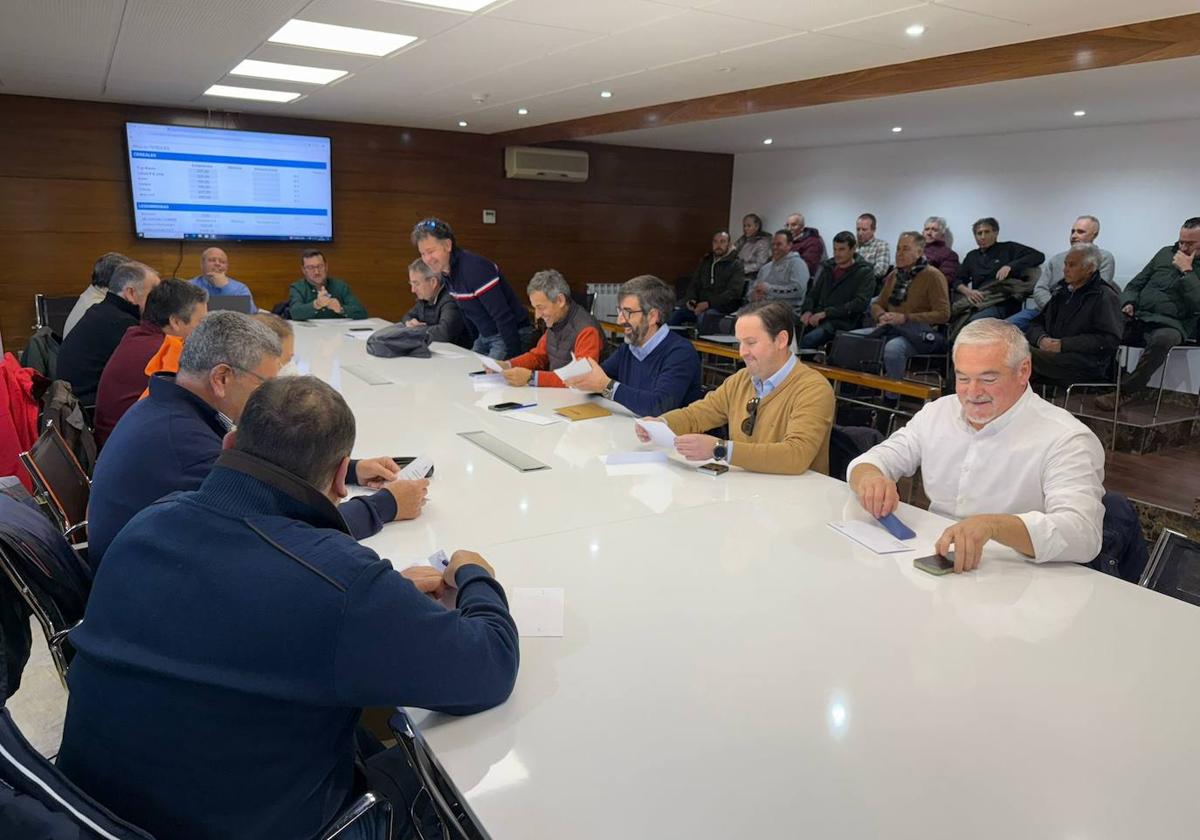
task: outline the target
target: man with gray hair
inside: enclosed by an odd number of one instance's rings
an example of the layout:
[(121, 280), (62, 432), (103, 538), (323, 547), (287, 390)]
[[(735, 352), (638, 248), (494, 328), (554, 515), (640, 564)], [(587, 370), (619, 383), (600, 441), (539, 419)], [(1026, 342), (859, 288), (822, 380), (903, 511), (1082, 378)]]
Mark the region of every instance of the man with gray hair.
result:
[[(235, 426), (249, 397), (264, 382), (274, 378), (280, 370), (281, 342), (274, 332), (250, 316), (231, 311), (220, 311), (209, 314), (185, 342), (177, 374), (159, 373), (150, 378), (148, 397), (138, 402), (121, 417), (103, 449), (93, 477), (89, 522), (89, 559), (95, 567), (121, 528), (139, 511), (169, 493), (198, 488), (220, 453), (223, 437)], [(377, 493), (352, 499), (339, 508), (351, 531), (359, 540), (375, 533), (389, 520), (416, 517), (425, 501), (427, 481), (392, 481), (399, 469), (389, 457), (352, 462), (350, 483), (384, 487)]]
[(949, 281), (956, 276), (960, 263), (959, 255), (953, 249), (950, 244), (950, 234), (947, 221), (944, 217), (936, 216), (930, 216), (925, 220), (923, 230), (923, 237), (925, 241), (925, 248), (924, 253), (926, 261), (932, 266), (938, 269)]
[(90, 284), (79, 297), (64, 323), (62, 338), (66, 338), (88, 309), (104, 300), (113, 272), (123, 263), (131, 261), (129, 257), (117, 252), (107, 252), (97, 259), (93, 266)]
[(604, 341), (600, 325), (590, 313), (572, 299), (570, 287), (561, 273), (553, 269), (536, 272), (528, 284), (527, 293), (536, 317), (545, 323), (546, 329), (533, 349), (509, 360), (500, 362), (504, 376), (509, 385), (517, 387), (526, 385), (561, 388), (565, 385), (554, 371), (569, 364), (575, 359), (590, 359), (599, 362)]
[(88, 309), (63, 343), (58, 356), (56, 374), (58, 378), (68, 381), (76, 398), (84, 405), (93, 405), (96, 400), (99, 382), (103, 369), (121, 341), (127, 329), (138, 326), (148, 293), (161, 281), (158, 272), (143, 263), (130, 261), (120, 264), (112, 273), (104, 300)]
[(401, 317), (400, 322), (410, 328), (424, 328), (432, 341), (451, 343), (469, 349), (472, 343), (470, 331), (457, 304), (453, 299), (440, 274), (432, 269), (422, 260), (418, 258), (409, 263), (408, 270), (410, 289), (416, 299), (414, 306)]
[(878, 518), (894, 512), (900, 502), (895, 481), (920, 471), (932, 513), (960, 520), (945, 530), (935, 545), (936, 553), (953, 560), (955, 573), (978, 568), (986, 544), (993, 540), (1038, 563), (1053, 561), (1090, 563), (1100, 552), (1104, 511), (1102, 504), (1104, 452), (1095, 435), (1072, 415), (1037, 396), (1029, 387), (1031, 364), (1028, 342), (1017, 328), (997, 319), (980, 319), (962, 328), (953, 347), (957, 393), (925, 405), (908, 424), (848, 465), (848, 484), (867, 513)]
[(591, 369), (587, 374), (565, 381), (567, 386), (602, 396), (619, 404), (637, 416), (656, 416), (695, 401), (700, 397), (700, 362), (698, 353), (688, 340), (670, 330), (665, 324), (675, 304), (675, 294), (660, 278), (643, 274), (628, 281), (619, 288), (617, 320), (624, 330), (626, 342), (601, 365), (589, 358)]
[(1093, 243), (1080, 243), (1070, 246), (1061, 268), (1063, 280), (1043, 309), (1036, 314), (1024, 332), (1032, 349), (1032, 379), (1035, 383), (1066, 386), (1076, 383), (1111, 381), (1111, 365), (1121, 340), (1123, 325), (1118, 294), (1114, 288), (1102, 279), (1103, 254)]
[[(1024, 330), (1045, 307), (1064, 280), (1064, 263), (1069, 250), (1050, 257), (1045, 264), (1031, 294), (1033, 306), (1026, 302), (1026, 307), (1008, 318), (1009, 322)], [(1083, 215), (1076, 219), (1070, 230), (1069, 242), (1072, 247), (1078, 244), (1093, 244), (1100, 231), (1100, 222), (1095, 216)], [(1100, 265), (1095, 269), (1103, 281), (1111, 286), (1116, 294), (1121, 294), (1114, 282), (1115, 260), (1110, 252), (1096, 247)]]

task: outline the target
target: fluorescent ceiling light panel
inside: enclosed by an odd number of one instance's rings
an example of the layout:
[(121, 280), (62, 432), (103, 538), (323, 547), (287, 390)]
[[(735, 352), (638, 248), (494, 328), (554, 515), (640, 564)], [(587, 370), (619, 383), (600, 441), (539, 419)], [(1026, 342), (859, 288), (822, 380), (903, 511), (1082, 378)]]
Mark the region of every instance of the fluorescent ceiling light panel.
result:
[[(460, 11), (475, 12), (493, 3), (497, 0), (405, 0), (413, 5), (427, 6)], [(385, 2), (395, 2), (395, 0), (385, 0)]]
[(230, 71), (231, 75), (315, 84), (321, 85), (330, 83), (346, 75), (348, 71), (246, 59)]
[(267, 40), (270, 42), (318, 49), (379, 57), (387, 55), (416, 40), (415, 36), (292, 19)]
[(253, 100), (281, 103), (288, 103), (298, 98), (303, 94), (296, 92), (237, 87), (217, 84), (212, 86), (206, 90), (204, 95), (209, 96)]

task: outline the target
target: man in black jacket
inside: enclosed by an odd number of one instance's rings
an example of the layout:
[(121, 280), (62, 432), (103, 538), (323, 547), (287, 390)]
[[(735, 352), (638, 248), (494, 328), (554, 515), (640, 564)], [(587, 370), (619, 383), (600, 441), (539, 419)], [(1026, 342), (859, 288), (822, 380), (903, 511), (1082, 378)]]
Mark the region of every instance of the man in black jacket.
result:
[(1031, 346), (1033, 382), (1065, 386), (1075, 383), (1103, 381), (1109, 377), (1109, 369), (1121, 339), (1122, 321), (1117, 293), (1099, 277), (1101, 254), (1096, 245), (1080, 243), (1071, 247), (1064, 258), (1063, 270), (1064, 282), (1060, 284), (1043, 310), (1035, 317), (1026, 330), (1026, 336)]
[(875, 292), (874, 267), (856, 254), (856, 237), (848, 231), (842, 231), (833, 237), (833, 257), (820, 263), (817, 276), (805, 295), (799, 320), (803, 328), (798, 339), (802, 349), (816, 349), (828, 343), (837, 332), (854, 329), (862, 326), (863, 317)]
[(105, 366), (122, 339), (127, 328), (138, 326), (148, 293), (160, 282), (160, 277), (151, 267), (138, 262), (126, 262), (113, 272), (105, 299), (87, 310), (76, 326), (65, 339), (59, 352), (56, 371), (58, 378), (68, 381), (76, 398), (84, 405), (94, 405), (101, 375)]
[(699, 323), (698, 331), (702, 334), (714, 333), (719, 319), (736, 311), (741, 303), (745, 276), (743, 264), (731, 247), (729, 234), (723, 230), (713, 235), (711, 252), (704, 257), (690, 280), (681, 304), (677, 306), (668, 321), (669, 326), (678, 326), (689, 323)]
[[(978, 247), (965, 256), (952, 283), (952, 293), (957, 292), (976, 305), (983, 301), (985, 291), (1010, 277), (1019, 278), (1028, 271), (1043, 264), (1046, 256), (1041, 252), (1018, 242), (998, 242), (999, 224), (995, 218), (986, 217), (974, 222), (973, 231)], [(1016, 313), (1024, 296), (1009, 299), (995, 305), (984, 308), (973, 314), (970, 320), (992, 317), (1002, 319)]]
[(442, 282), (441, 275), (429, 268), (419, 257), (408, 266), (410, 288), (416, 299), (414, 306), (399, 320), (408, 327), (426, 327), (431, 340), (451, 343), (470, 349), (473, 339), (468, 326), (450, 292)]

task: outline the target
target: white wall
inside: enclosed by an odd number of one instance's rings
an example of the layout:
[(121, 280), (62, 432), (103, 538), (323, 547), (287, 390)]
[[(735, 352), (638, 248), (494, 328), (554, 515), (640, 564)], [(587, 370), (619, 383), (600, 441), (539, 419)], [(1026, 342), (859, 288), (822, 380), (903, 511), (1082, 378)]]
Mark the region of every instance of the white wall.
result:
[[(1182, 220), (1200, 214), (1200, 120), (964, 137), (738, 154), (735, 158), (730, 231), (740, 231), (743, 214), (757, 211), (771, 230), (780, 229), (788, 212), (803, 211), (808, 225), (819, 228), (829, 248), (832, 236), (842, 229), (853, 232), (858, 214), (867, 211), (879, 217), (879, 235), (894, 247), (897, 234), (904, 229), (920, 229), (926, 216), (941, 215), (948, 220), (960, 258), (975, 245), (969, 225), (980, 216), (993, 216), (1001, 223), (1001, 240), (1017, 240), (1051, 255), (1067, 248), (1070, 223), (1082, 212), (1099, 217), (1102, 227), (1097, 244), (1115, 254), (1117, 284), (1123, 286), (1163, 246), (1176, 242)], [(1191, 352), (1190, 372), (1178, 352), (1167, 377), (1167, 387), (1195, 392), (1200, 381), (1200, 353)]]

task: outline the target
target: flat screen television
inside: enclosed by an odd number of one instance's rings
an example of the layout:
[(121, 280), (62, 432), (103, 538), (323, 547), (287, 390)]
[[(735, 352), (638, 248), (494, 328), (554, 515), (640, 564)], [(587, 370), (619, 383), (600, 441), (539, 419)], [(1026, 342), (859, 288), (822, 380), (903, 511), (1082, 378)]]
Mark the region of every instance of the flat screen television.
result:
[(262, 240), (332, 242), (331, 143), (328, 137), (292, 135), (127, 122), (127, 144), (136, 236), (143, 239), (200, 240)]

